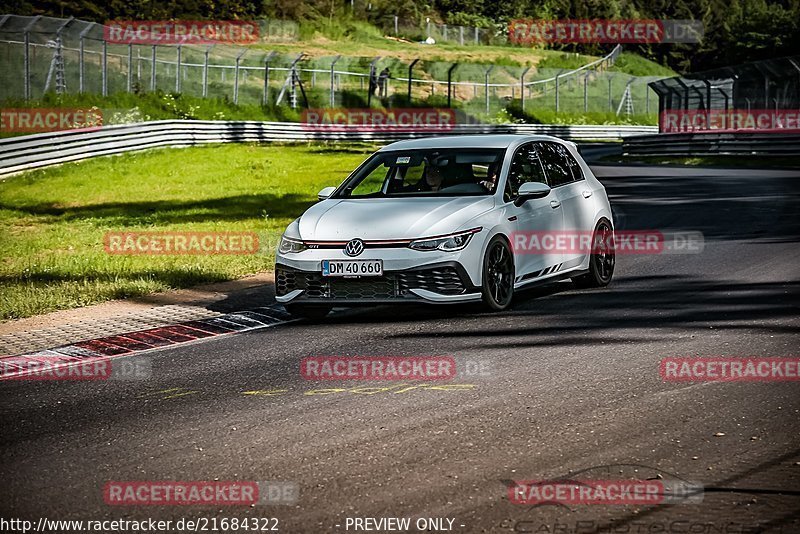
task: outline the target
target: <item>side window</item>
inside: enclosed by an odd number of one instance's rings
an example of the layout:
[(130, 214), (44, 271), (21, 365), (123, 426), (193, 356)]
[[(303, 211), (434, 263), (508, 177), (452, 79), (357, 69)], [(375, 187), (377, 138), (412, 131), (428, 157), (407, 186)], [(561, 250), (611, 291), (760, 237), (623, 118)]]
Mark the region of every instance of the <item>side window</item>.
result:
[(548, 183), (542, 167), (538, 153), (533, 143), (529, 143), (520, 147), (515, 154), (511, 163), (508, 176), (505, 198), (509, 201), (517, 197), (519, 188), (523, 183), (532, 182)]
[(569, 183), (574, 181), (572, 169), (570, 167), (565, 153), (566, 151), (560, 144), (548, 142), (540, 142), (538, 146), (541, 156), (542, 164), (544, 167), (551, 187), (555, 187)]
[(566, 165), (570, 168), (572, 175), (572, 181), (579, 181), (585, 179), (581, 168), (579, 164), (575, 158), (570, 152), (567, 148), (559, 144), (558, 149), (566, 163)]

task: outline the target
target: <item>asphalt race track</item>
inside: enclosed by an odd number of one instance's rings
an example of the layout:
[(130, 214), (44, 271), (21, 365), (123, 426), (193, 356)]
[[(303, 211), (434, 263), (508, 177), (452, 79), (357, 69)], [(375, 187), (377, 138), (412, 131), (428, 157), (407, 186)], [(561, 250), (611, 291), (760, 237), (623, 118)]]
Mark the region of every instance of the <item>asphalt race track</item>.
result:
[[(0, 513), (3, 517), (77, 519), (216, 517), (276, 517), (280, 532), (345, 532), (346, 518), (369, 517), (451, 518), (455, 532), (800, 532), (800, 382), (679, 383), (661, 380), (658, 362), (669, 356), (798, 356), (800, 318), (800, 171), (594, 165), (610, 194), (618, 229), (703, 232), (706, 247), (700, 254), (618, 256), (614, 282), (605, 290), (577, 290), (567, 281), (518, 294), (511, 312), (489, 315), (474, 307), (414, 307), (338, 310), (322, 323), (296, 322), (131, 357), (150, 359), (154, 375), (146, 381), (0, 382), (3, 428), (0, 438)], [(191, 506), (111, 507), (103, 502), (102, 487), (112, 480), (291, 480), (301, 488), (296, 505), (200, 508)], [(523, 506), (508, 502), (506, 481), (565, 478), (578, 474), (597, 479), (630, 478), (692, 481), (706, 488), (702, 501), (651, 506), (559, 505)], [(450, 355), (473, 362), (472, 371), (443, 387), (439, 384), (313, 382), (302, 379), (298, 364), (304, 356), (411, 356)]]

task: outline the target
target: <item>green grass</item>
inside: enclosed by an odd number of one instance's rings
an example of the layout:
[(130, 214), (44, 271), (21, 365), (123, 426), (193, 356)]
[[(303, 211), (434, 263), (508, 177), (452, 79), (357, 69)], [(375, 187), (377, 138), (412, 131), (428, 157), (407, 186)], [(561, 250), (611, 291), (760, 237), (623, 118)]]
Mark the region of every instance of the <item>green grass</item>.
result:
[[(285, 226), (316, 201), (316, 192), (326, 185), (337, 185), (374, 147), (363, 145), (318, 145), (271, 146), (227, 145), (179, 149), (165, 149), (98, 159), (23, 174), (0, 181), (0, 223), (5, 227), (0, 237), (0, 319), (18, 318), (120, 298), (133, 297), (159, 291), (233, 279), (272, 268), (274, 247)], [(106, 254), (102, 239), (108, 231), (172, 231), (257, 232), (262, 250), (257, 255), (161, 256), (127, 256)]]
[[(108, 125), (157, 120), (178, 119), (279, 121), (296, 122), (301, 120), (301, 109), (294, 110), (287, 106), (263, 106), (256, 104), (234, 104), (228, 99), (209, 98), (205, 99), (183, 94), (159, 93), (135, 94), (119, 93), (104, 97), (93, 95), (62, 95), (47, 94), (43, 99), (30, 102), (25, 106), (21, 101), (8, 101), (4, 107), (52, 107), (88, 109), (96, 106), (103, 112), (103, 124)], [(516, 122), (566, 124), (657, 124), (657, 100), (651, 97), (651, 114), (645, 114), (643, 85), (634, 85), (635, 114), (631, 117), (608, 112), (607, 84), (590, 85), (588, 112), (584, 112), (581, 85), (565, 83), (561, 88), (560, 113), (555, 113), (552, 86), (547, 94), (539, 93), (536, 97), (527, 99), (525, 115), (518, 112), (519, 101), (497, 96), (490, 96), (490, 114), (485, 113), (485, 100), (480, 97), (465, 101), (453, 100), (453, 108), (470, 116), (470, 121), (478, 120), (491, 123)], [(413, 106), (446, 107), (446, 95), (437, 94), (413, 100)], [(311, 107), (327, 107), (328, 92), (321, 90), (308, 90)], [(348, 92), (341, 95), (348, 107), (362, 108), (367, 107), (362, 94)], [(394, 95), (385, 103), (390, 107), (408, 107), (404, 95)], [(615, 80), (613, 96), (617, 98), (623, 92), (625, 80)], [(21, 135), (13, 132), (0, 131), (0, 137)], [(375, 99), (372, 107), (380, 107), (381, 102)]]

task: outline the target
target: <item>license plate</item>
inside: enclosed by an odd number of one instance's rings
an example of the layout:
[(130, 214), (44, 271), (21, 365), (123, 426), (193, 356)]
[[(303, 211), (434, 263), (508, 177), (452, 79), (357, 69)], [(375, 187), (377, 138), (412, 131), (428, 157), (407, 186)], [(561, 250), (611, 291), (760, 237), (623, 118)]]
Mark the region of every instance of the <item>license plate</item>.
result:
[(382, 260), (322, 260), (322, 276), (328, 276), (332, 277), (339, 276), (383, 276)]

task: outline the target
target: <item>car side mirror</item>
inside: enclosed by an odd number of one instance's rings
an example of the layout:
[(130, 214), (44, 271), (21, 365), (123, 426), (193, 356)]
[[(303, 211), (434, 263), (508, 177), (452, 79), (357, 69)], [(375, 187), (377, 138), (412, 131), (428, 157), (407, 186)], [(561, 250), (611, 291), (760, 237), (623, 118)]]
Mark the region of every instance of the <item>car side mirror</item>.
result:
[(332, 186), (328, 186), (319, 191), (317, 196), (319, 200), (324, 200), (330, 197), (335, 190), (336, 188)]
[(525, 203), (527, 200), (534, 199), (543, 198), (549, 195), (552, 189), (546, 184), (539, 182), (525, 182), (519, 188), (518, 195), (514, 203), (518, 207)]

